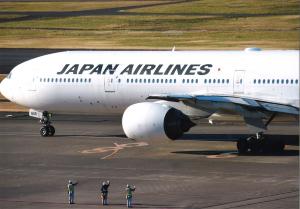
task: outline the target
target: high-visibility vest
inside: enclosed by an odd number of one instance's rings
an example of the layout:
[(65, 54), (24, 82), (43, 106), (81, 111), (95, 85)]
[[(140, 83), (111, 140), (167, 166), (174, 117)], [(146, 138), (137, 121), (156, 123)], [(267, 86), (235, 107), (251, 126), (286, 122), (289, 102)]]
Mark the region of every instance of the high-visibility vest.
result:
[(68, 184), (67, 188), (68, 186), (68, 191), (69, 193), (73, 193), (74, 191), (74, 185), (72, 184)]

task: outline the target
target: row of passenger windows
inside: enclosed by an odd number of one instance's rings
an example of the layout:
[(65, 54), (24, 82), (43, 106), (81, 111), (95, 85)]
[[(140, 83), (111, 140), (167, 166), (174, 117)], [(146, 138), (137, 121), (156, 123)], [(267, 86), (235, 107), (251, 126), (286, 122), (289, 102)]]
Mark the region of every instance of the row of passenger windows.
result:
[[(173, 84), (177, 83), (177, 79), (135, 79), (131, 78), (126, 80), (127, 83), (175, 83)], [(218, 83), (227, 84), (229, 83), (229, 79), (204, 79), (204, 83)], [(200, 80), (196, 79), (182, 79), (182, 83), (200, 83)], [(118, 79), (118, 82), (121, 83), (121, 79)]]
[(49, 82), (64, 83), (89, 83), (91, 82), (91, 78), (40, 78), (40, 82)]
[[(91, 83), (91, 78), (40, 78), (40, 82), (46, 82), (65, 83)], [(253, 82), (255, 84), (298, 84), (298, 79), (254, 79)], [(177, 83), (177, 79), (135, 79), (131, 78), (131, 79), (127, 78), (127, 83), (173, 83)], [(229, 84), (231, 80), (227, 79), (204, 79), (204, 84), (208, 84), (212, 83), (215, 84), (215, 83), (220, 84)], [(196, 83), (196, 84), (200, 82), (200, 80), (196, 79), (182, 79), (182, 83)], [(121, 83), (121, 79), (118, 79), (118, 83)], [(242, 83), (242, 79), (241, 78), (240, 83)]]
[[(178, 81), (175, 79), (127, 79), (126, 82), (129, 83), (174, 83), (174, 84)], [(118, 81), (120, 84), (121, 80), (121, 79), (119, 79)]]
[(255, 84), (298, 84), (298, 79), (254, 79), (253, 82)]

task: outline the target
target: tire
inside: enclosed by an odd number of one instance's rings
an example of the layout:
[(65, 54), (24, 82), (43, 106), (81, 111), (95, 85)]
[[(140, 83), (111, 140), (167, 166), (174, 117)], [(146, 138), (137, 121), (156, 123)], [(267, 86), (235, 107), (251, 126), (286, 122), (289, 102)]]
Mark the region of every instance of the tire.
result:
[(51, 125), (48, 126), (49, 136), (53, 136), (55, 133), (55, 128)]
[(49, 136), (49, 131), (47, 127), (48, 126), (45, 126), (41, 127), (40, 131), (40, 135), (43, 137), (45, 137)]

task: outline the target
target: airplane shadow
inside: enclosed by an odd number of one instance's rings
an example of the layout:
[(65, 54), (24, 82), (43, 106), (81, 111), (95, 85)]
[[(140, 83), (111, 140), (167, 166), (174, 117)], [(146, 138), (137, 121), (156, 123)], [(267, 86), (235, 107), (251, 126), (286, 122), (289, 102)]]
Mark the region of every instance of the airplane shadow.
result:
[[(186, 134), (181, 138), (176, 140), (188, 140), (207, 141), (232, 141), (232, 142), (236, 141), (240, 139), (247, 138), (253, 135), (249, 134)], [(265, 134), (265, 135), (268, 139), (275, 140), (284, 140), (285, 144), (288, 145), (292, 145), (299, 146), (299, 135), (281, 135), (269, 134)]]
[(67, 135), (56, 135), (52, 136), (53, 138), (68, 137), (87, 137), (102, 138), (111, 138), (109, 137), (121, 138), (128, 139), (126, 135), (124, 134), (108, 134), (100, 135), (84, 134), (71, 134)]
[(238, 154), (237, 150), (193, 150), (189, 151), (184, 150), (186, 151), (175, 151), (170, 153), (176, 154), (193, 155), (201, 155), (205, 156), (216, 155), (220, 155), (233, 154), (241, 156), (299, 156), (299, 150), (285, 150), (282, 152), (276, 152), (258, 153), (239, 154)]

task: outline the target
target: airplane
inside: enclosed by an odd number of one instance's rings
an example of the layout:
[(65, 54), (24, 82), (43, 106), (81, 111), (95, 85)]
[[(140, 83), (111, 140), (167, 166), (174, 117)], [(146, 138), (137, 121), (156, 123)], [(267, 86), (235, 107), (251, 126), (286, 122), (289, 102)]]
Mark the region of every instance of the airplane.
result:
[(29, 60), (16, 66), (0, 84), (0, 92), (9, 100), (23, 106), (30, 108), (29, 115), (41, 119), (42, 126), (40, 130), (41, 136), (53, 136), (56, 130), (51, 123), (51, 114), (90, 114), (94, 115), (113, 114), (122, 114), (122, 125), (124, 132), (128, 138), (140, 140), (141, 139), (166, 138), (174, 140), (179, 138), (201, 119), (209, 119), (215, 114), (228, 114), (239, 115), (245, 122), (251, 132), (252, 136), (237, 140), (237, 148), (239, 153), (262, 152), (270, 148), (276, 151), (282, 151), (285, 145), (283, 141), (273, 142), (263, 134), (273, 119), (283, 116), (297, 120), (299, 115), (299, 50), (262, 50), (258, 48), (246, 48), (246, 50), (226, 51), (67, 51), (49, 54)]

